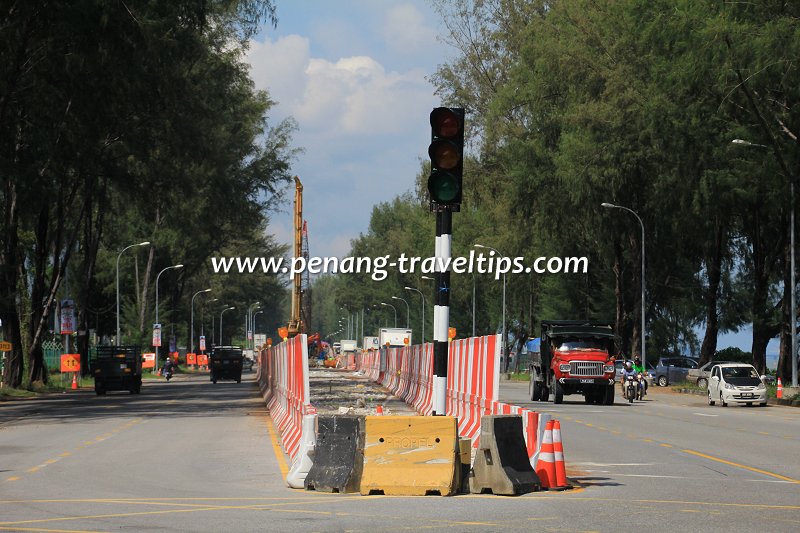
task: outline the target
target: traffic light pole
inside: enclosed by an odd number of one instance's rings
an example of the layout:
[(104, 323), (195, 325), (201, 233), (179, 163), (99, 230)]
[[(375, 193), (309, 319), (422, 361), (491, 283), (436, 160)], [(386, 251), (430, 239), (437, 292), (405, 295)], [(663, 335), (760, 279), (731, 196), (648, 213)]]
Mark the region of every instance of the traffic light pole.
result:
[(433, 349), (433, 416), (446, 415), (446, 394), (448, 359), (449, 300), (450, 296), (450, 275), (449, 268), (440, 270), (444, 264), (450, 265), (448, 260), (451, 256), (452, 228), (452, 211), (447, 207), (439, 207), (436, 212), (436, 229), (435, 252), (436, 261)]

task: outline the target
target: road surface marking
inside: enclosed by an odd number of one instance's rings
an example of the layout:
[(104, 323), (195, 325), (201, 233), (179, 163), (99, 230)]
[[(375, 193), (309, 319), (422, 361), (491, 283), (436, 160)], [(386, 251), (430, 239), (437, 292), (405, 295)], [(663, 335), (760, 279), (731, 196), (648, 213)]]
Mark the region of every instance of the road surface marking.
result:
[(755, 472), (793, 483), (800, 483), (800, 480), (798, 480), (763, 470), (733, 462), (698, 452), (686, 449), (683, 452), (718, 462), (732, 466)]
[(7, 477), (6, 481), (16, 481), (20, 479), (21, 478), (17, 476), (13, 476), (8, 478)]
[(770, 435), (769, 433), (765, 432), (757, 432), (762, 435), (768, 435), (766, 436)]
[[(89, 531), (85, 530), (74, 530), (52, 529), (30, 528), (22, 528), (16, 527), (12, 528), (0, 527), (0, 531), (28, 531), (32, 532), (55, 533), (90, 533)], [(95, 533), (93, 529), (91, 533)]]
[(661, 443), (660, 446), (668, 448), (672, 448), (673, 446), (669, 444), (665, 443)]
[(716, 414), (700, 413), (692, 413), (698, 416), (714, 417), (718, 417), (720, 415)]
[(71, 452), (66, 452), (59, 454), (61, 457), (66, 457), (71, 455)]
[(288, 473), (288, 466), (284, 457), (283, 451), (281, 449), (273, 423), (271, 416), (267, 414), (266, 422), (267, 420), (267, 427), (276, 457), (281, 474), (285, 482)]

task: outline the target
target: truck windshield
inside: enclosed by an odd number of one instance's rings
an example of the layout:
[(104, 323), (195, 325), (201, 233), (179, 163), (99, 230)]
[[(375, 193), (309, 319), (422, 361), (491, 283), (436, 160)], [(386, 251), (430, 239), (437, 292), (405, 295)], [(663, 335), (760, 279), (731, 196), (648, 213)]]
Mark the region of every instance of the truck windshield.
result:
[(564, 352), (567, 351), (597, 351), (595, 350), (605, 351), (606, 349), (605, 343), (599, 339), (583, 339), (579, 340), (566, 340), (560, 344), (558, 351)]

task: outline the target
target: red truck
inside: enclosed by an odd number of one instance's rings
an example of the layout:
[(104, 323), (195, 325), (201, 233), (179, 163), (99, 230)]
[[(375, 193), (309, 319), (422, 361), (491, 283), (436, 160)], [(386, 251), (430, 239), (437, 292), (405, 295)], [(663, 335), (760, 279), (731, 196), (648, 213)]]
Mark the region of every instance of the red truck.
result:
[(612, 405), (614, 401), (616, 339), (611, 324), (605, 322), (561, 320), (563, 321), (541, 321), (541, 332), (540, 351), (530, 353), (530, 397), (532, 401), (548, 401), (551, 392), (555, 404), (562, 404), (564, 395), (583, 394), (586, 403), (601, 405)]

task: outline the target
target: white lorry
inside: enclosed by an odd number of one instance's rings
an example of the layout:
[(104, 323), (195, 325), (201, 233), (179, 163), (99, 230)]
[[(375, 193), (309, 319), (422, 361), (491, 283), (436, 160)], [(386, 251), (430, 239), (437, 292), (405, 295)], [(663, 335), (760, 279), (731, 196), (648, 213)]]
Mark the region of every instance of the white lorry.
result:
[(412, 346), (412, 330), (404, 328), (381, 328), (379, 334), (379, 343), (381, 347), (395, 347)]

